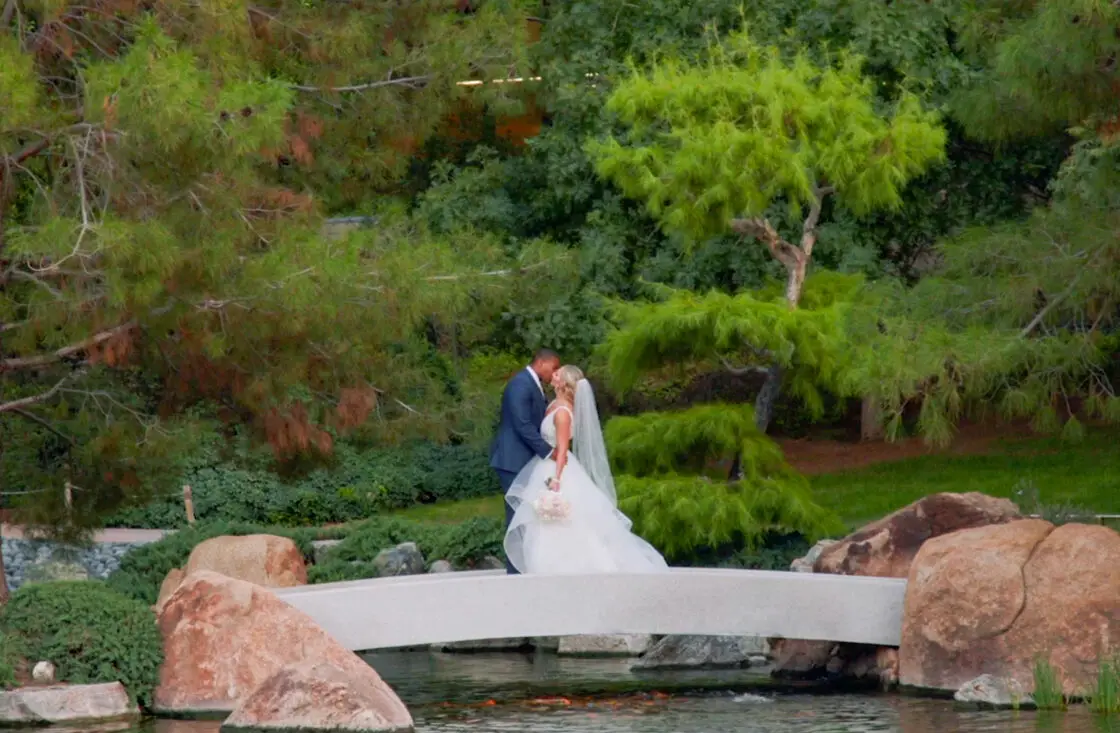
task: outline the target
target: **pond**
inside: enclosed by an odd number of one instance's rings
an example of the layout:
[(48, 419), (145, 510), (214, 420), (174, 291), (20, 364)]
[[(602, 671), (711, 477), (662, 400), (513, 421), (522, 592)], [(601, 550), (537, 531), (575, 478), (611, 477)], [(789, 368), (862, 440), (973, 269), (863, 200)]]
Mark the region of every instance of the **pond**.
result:
[[(1102, 719), (1079, 707), (1065, 713), (960, 710), (950, 701), (920, 699), (896, 694), (814, 694), (802, 689), (775, 686), (765, 675), (749, 671), (631, 673), (629, 660), (563, 658), (544, 654), (431, 654), (424, 652), (397, 652), (366, 655), (412, 710), (419, 733), (745, 733), (1120, 733), (1120, 718)], [(157, 721), (145, 724), (143, 733), (217, 733), (218, 723)]]

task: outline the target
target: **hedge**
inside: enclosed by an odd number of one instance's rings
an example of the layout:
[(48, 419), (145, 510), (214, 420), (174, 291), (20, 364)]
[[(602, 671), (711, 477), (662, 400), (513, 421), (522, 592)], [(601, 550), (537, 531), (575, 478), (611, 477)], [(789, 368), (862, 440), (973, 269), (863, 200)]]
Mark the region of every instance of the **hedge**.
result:
[[(134, 700), (144, 707), (150, 707), (152, 694), (159, 680), (159, 670), (163, 660), (162, 638), (153, 612), (146, 604), (113, 591), (108, 585), (97, 581), (58, 581), (26, 585), (15, 592), (0, 612), (0, 629), (6, 644), (15, 644), (26, 660), (48, 660), (55, 665), (57, 680), (74, 684), (121, 682)], [(10, 667), (7, 682), (12, 682)]]
[[(392, 510), (435, 501), (451, 501), (500, 493), (500, 488), (485, 451), (476, 448), (423, 443), (392, 449), (361, 451), (340, 442), (331, 466), (319, 468), (297, 479), (283, 479), (259, 461), (246, 458), (219, 460), (208, 454), (198, 460), (176, 485), (191, 485), (196, 519), (287, 526), (318, 526), (364, 519)], [(176, 491), (144, 506), (123, 510), (107, 520), (109, 526), (161, 529), (186, 526), (182, 496)]]

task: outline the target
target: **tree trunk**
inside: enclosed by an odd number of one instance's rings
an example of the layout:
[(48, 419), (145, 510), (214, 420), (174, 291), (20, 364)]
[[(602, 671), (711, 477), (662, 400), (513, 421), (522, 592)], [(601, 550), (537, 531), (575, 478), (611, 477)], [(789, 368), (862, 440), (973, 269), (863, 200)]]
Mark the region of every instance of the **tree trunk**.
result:
[(882, 438), (884, 434), (881, 423), (881, 412), (878, 401), (871, 397), (866, 396), (862, 398), (861, 411), (861, 440), (866, 441), (878, 440)]
[[(767, 371), (767, 377), (756, 398), (755, 405), (755, 425), (761, 433), (765, 434), (773, 417), (774, 409), (780, 392), (783, 379), (783, 369), (777, 365), (771, 365)], [(742, 462), (742, 452), (736, 454), (729, 472), (729, 480), (736, 481), (743, 479)]]
[(773, 365), (768, 369), (766, 379), (756, 399), (755, 406), (755, 422), (760, 432), (766, 433), (772, 419), (777, 399), (780, 393), (784, 374), (782, 368), (777, 365)]
[(809, 260), (809, 256), (800, 256), (788, 267), (789, 273), (787, 281), (786, 296), (787, 302), (792, 309), (798, 307), (807, 272), (807, 268)]

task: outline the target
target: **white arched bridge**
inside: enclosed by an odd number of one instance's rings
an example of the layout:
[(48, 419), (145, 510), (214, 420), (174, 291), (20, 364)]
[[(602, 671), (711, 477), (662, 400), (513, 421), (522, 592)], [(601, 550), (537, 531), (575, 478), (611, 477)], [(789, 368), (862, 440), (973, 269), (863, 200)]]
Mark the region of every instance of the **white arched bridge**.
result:
[(682, 568), (659, 574), (542, 575), (507, 576), (502, 570), (404, 576), (277, 589), (277, 596), (308, 615), (345, 646), (355, 651), (491, 639), (625, 634), (761, 636), (899, 646), (906, 580), (790, 572)]

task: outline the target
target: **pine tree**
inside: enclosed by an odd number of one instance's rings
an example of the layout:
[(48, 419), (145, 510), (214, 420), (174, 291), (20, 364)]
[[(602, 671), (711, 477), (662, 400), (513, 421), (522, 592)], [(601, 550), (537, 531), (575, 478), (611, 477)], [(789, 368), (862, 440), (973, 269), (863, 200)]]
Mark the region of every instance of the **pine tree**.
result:
[[(478, 235), (435, 236), (381, 199), (400, 188), (411, 156), (467, 98), (501, 105), (516, 102), (508, 85), (462, 86), (459, 81), (515, 75), (524, 53), (524, 13), (513, 5), (491, 3), (467, 16), (442, 2), (317, 7), (317, 3), (281, 2), (265, 8), (238, 2), (168, 2), (142, 8), (122, 2), (36, 4), (5, 0), (0, 25), (0, 435), (4, 486), (38, 491), (16, 505), (17, 519), (79, 536), (120, 504), (169, 487), (177, 460), (215, 420), (247, 428), (271, 443), (279, 459), (329, 454), (333, 438), (349, 429), (447, 435), (455, 400), (431, 363), (433, 352), (466, 349), (525, 279), (547, 276), (548, 249), (530, 245), (511, 258), (497, 241)], [(323, 235), (323, 214), (355, 207), (374, 214), (375, 225), (338, 236)]]
[(888, 291), (852, 337), (866, 344), (861, 377), (882, 406), (890, 434), (900, 434), (904, 409), (920, 404), (919, 427), (929, 440), (943, 444), (950, 440), (956, 423), (965, 415), (997, 412), (1006, 418), (1029, 419), (1035, 429), (1077, 439), (1084, 431), (1084, 418), (1120, 421), (1120, 393), (1114, 355), (1120, 352), (1120, 251), (1115, 234), (1120, 223), (1118, 119), (1117, 97), (1120, 10), (1112, 3), (988, 0), (974, 4), (958, 18), (958, 33), (976, 71), (970, 83), (951, 98), (950, 110), (977, 139), (1009, 141), (1066, 130), (1079, 140), (1050, 185), (1051, 202), (1036, 209), (1029, 220), (970, 230), (940, 246), (941, 267), (912, 291)]
[[(818, 235), (818, 224), (827, 197), (836, 196), (857, 214), (899, 206), (904, 185), (943, 157), (946, 136), (933, 113), (923, 110), (915, 96), (902, 93), (889, 115), (879, 111), (870, 81), (861, 74), (862, 59), (845, 53), (835, 67), (819, 67), (801, 53), (787, 63), (778, 49), (757, 47), (744, 33), (732, 35), (724, 46), (714, 46), (707, 63), (692, 65), (670, 60), (658, 63), (648, 73), (638, 72), (615, 88), (607, 105), (626, 129), (625, 136), (592, 143), (591, 149), (599, 173), (619, 186), (626, 195), (641, 201), (664, 228), (698, 238), (732, 230), (761, 241), (786, 271), (785, 302), (790, 309), (798, 306)], [(775, 359), (755, 406), (760, 428), (766, 430), (784, 375)], [(792, 241), (777, 230), (768, 213), (783, 203), (801, 219), (800, 234)]]

